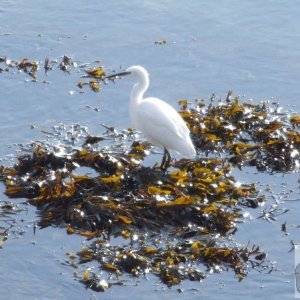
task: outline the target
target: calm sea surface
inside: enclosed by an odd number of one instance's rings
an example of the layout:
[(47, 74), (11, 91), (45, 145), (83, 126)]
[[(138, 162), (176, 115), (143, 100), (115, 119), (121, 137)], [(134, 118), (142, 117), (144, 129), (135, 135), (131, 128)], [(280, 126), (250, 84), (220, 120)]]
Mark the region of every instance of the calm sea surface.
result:
[[(186, 1), (81, 1), (1, 0), (0, 5), (0, 55), (15, 60), (28, 59), (42, 61), (46, 58), (61, 60), (62, 55), (71, 56), (78, 64), (91, 63), (99, 59), (104, 67), (113, 70), (139, 63), (147, 68), (151, 76), (150, 90), (146, 94), (160, 97), (176, 107), (179, 99), (209, 98), (212, 92), (224, 98), (229, 88), (245, 99), (279, 101), (284, 110), (300, 111), (300, 1), (251, 1), (200, 1), (196, 0)], [(32, 226), (37, 217), (34, 207), (27, 206), (25, 211), (16, 216), (16, 233), (11, 235), (0, 250), (0, 292), (3, 299), (135, 299), (201, 299), (291, 299), (294, 294), (294, 253), (288, 251), (292, 248), (290, 241), (300, 242), (299, 207), (299, 201), (299, 174), (273, 175), (257, 173), (252, 169), (235, 173), (236, 178), (243, 182), (257, 182), (263, 191), (268, 183), (274, 191), (267, 205), (282, 201), (281, 206), (291, 210), (272, 223), (257, 218), (258, 212), (250, 211), (253, 219), (240, 226), (234, 239), (245, 245), (248, 241), (260, 245), (268, 254), (268, 258), (276, 263), (277, 270), (270, 274), (261, 274), (254, 271), (240, 284), (231, 272), (212, 275), (201, 283), (185, 282), (179, 287), (185, 290), (180, 295), (176, 287), (169, 289), (160, 285), (156, 278), (140, 279), (126, 287), (115, 287), (103, 294), (96, 294), (87, 290), (73, 278), (72, 269), (62, 264), (66, 258), (65, 252), (77, 251), (85, 240), (77, 236), (67, 236), (64, 229), (50, 228), (38, 231), (34, 237)], [(97, 94), (87, 90), (80, 94), (77, 85), (81, 75), (74, 69), (69, 76), (56, 69), (45, 76), (41, 70), (37, 82), (31, 82), (29, 76), (16, 70), (0, 73), (0, 158), (3, 164), (11, 164), (15, 158), (17, 145), (44, 138), (40, 130), (47, 130), (59, 123), (87, 125), (92, 133), (102, 133), (101, 122), (121, 129), (129, 127), (128, 110), (128, 97), (132, 81), (120, 80), (117, 87), (108, 84)], [(281, 233), (281, 224), (287, 221), (288, 234)], [(0, 184), (0, 200), (8, 200), (3, 193), (4, 187)], [(163, 46), (154, 43), (160, 40), (167, 40)], [(89, 109), (87, 105), (99, 108), (99, 112)]]

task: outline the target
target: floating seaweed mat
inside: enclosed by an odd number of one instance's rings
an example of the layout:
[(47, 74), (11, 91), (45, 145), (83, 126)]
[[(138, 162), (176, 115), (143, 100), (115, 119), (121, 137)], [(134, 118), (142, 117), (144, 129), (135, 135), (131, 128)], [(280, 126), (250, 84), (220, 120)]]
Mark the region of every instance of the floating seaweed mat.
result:
[(14, 60), (9, 58), (5, 56), (0, 56), (0, 74), (3, 73), (12, 72), (16, 69), (30, 76), (33, 82), (37, 82), (39, 80), (44, 83), (50, 84), (46, 76), (50, 72), (56, 70), (62, 71), (65, 73), (70, 74), (73, 72), (81, 74), (81, 78), (77, 85), (81, 92), (85, 86), (89, 87), (93, 91), (98, 93), (101, 89), (101, 85), (104, 81), (106, 73), (105, 69), (101, 66), (99, 66), (100, 61), (96, 61), (92, 63), (83, 64), (74, 60), (72, 57), (65, 55), (58, 59), (50, 59), (47, 57), (42, 61), (32, 60), (28, 58), (24, 58), (20, 60)]
[[(208, 268), (215, 269), (232, 268), (240, 280), (247, 274), (247, 263), (251, 262), (256, 267), (261, 266), (266, 256), (257, 246), (250, 249), (236, 246), (232, 247), (219, 245), (218, 240), (220, 236), (226, 237), (235, 232), (237, 223), (241, 221), (241, 211), (239, 204), (245, 205), (249, 199), (258, 199), (255, 185), (236, 185), (234, 179), (230, 174), (231, 165), (219, 159), (206, 159), (193, 161), (185, 160), (173, 164), (173, 169), (166, 174), (155, 168), (144, 167), (135, 163), (145, 146), (134, 142), (128, 154), (115, 154), (83, 149), (65, 157), (59, 157), (40, 146), (36, 148), (31, 156), (21, 156), (18, 163), (12, 168), (2, 168), (2, 175), (6, 188), (6, 194), (11, 197), (26, 197), (30, 203), (38, 207), (41, 218), (38, 224), (42, 227), (53, 225), (61, 226), (65, 225), (68, 234), (79, 234), (93, 240), (91, 244), (77, 252), (78, 263), (84, 263), (94, 260), (98, 261), (103, 270), (115, 274), (120, 283), (122, 274), (129, 273), (136, 276), (151, 273), (155, 274), (166, 284), (170, 286), (179, 283), (182, 279), (201, 280), (205, 277), (205, 272), (198, 270), (200, 262)], [(81, 279), (87, 286), (96, 290), (103, 290), (114, 283), (98, 278), (97, 274), (85, 271)], [(76, 166), (93, 168), (98, 176), (76, 175)], [(116, 246), (110, 242), (120, 237), (124, 241)]]
[(194, 142), (197, 148), (208, 153), (226, 153), (227, 160), (236, 166), (240, 167), (248, 165), (256, 167), (259, 171), (278, 172), (282, 172), (295, 171), (299, 170), (300, 135), (299, 131), (300, 121), (299, 115), (283, 113), (281, 108), (277, 102), (269, 104), (266, 100), (258, 104), (246, 102), (241, 102), (237, 96), (231, 101), (231, 92), (229, 90), (226, 101), (222, 101), (213, 97), (211, 105), (207, 106), (201, 101), (197, 101), (194, 108), (189, 108), (187, 100), (184, 99), (179, 101), (181, 108), (180, 112), (182, 116), (190, 126), (194, 138)]
[[(73, 254), (69, 254), (69, 263), (74, 267), (96, 260), (105, 274), (113, 275), (106, 278), (87, 269), (82, 273), (80, 280), (88, 287), (97, 291), (102, 291), (115, 284), (123, 284), (123, 274), (142, 275), (153, 274), (159, 277), (163, 283), (170, 286), (180, 283), (183, 279), (202, 280), (206, 275), (206, 269), (217, 271), (232, 269), (240, 281), (245, 277), (250, 267), (268, 271), (273, 267), (265, 262), (266, 254), (257, 246), (242, 246), (224, 241), (234, 234), (243, 218), (243, 206), (255, 208), (264, 203), (264, 195), (259, 194), (254, 184), (240, 184), (231, 174), (233, 167), (256, 166), (259, 171), (279, 172), (294, 171), (298, 169), (299, 149), (298, 115), (280, 114), (278, 107), (273, 108), (265, 102), (258, 105), (242, 103), (236, 97), (232, 102), (229, 93), (226, 101), (216, 101), (208, 106), (199, 100), (192, 108), (185, 99), (180, 101), (181, 108), (180, 112), (190, 127), (195, 145), (200, 154), (197, 159), (174, 161), (167, 171), (163, 172), (156, 167), (145, 167), (141, 163), (149, 152), (149, 144), (141, 142), (133, 142), (130, 147), (94, 147), (98, 143), (103, 143), (108, 136), (92, 137), (87, 132), (79, 148), (61, 143), (58, 149), (41, 142), (34, 146), (31, 154), (21, 155), (14, 167), (1, 167), (0, 172), (9, 197), (24, 197), (40, 211), (39, 227), (64, 226), (68, 234), (79, 234), (91, 240), (90, 244)], [(113, 128), (107, 128), (111, 139), (118, 145), (120, 135)], [(135, 140), (130, 129), (120, 140)], [(92, 175), (78, 172), (81, 167), (92, 169)]]

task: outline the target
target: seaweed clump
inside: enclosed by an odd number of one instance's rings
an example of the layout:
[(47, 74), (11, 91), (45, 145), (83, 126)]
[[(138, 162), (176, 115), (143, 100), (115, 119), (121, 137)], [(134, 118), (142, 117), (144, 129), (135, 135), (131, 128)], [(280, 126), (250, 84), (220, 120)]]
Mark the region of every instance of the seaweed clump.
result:
[(187, 108), (187, 100), (180, 100), (181, 110), (181, 115), (190, 126), (193, 134), (196, 147), (208, 153), (225, 153), (227, 161), (240, 168), (243, 166), (255, 166), (259, 171), (276, 172), (292, 172), (299, 169), (300, 134), (299, 132), (300, 120), (299, 115), (293, 114), (283, 113), (281, 108), (277, 102), (271, 103), (264, 101), (258, 104), (247, 102), (240, 102), (238, 96), (231, 100), (232, 91), (229, 91), (225, 102), (212, 96), (210, 105), (206, 107), (203, 101), (196, 101), (195, 109)]
[[(15, 60), (11, 59), (6, 56), (0, 56), (0, 74), (3, 73), (14, 72), (15, 69), (22, 73), (26, 74), (30, 77), (32, 82), (36, 82), (41, 79), (43, 83), (51, 83), (46, 79), (51, 71), (58, 70), (70, 75), (73, 72), (81, 74), (81, 78), (77, 85), (80, 92), (83, 92), (83, 88), (86, 86), (90, 88), (94, 92), (99, 92), (101, 89), (101, 85), (104, 81), (104, 79), (106, 72), (104, 68), (99, 65), (100, 61), (97, 61), (92, 64), (82, 64), (74, 60), (72, 57), (65, 55), (58, 59), (50, 59), (47, 57), (42, 61), (33, 60), (26, 58), (19, 60)], [(40, 74), (42, 69), (45, 74)]]
[[(77, 125), (70, 132), (80, 131), (81, 139), (76, 136), (69, 137), (72, 144), (61, 143), (57, 145), (42, 143), (32, 145), (32, 153), (20, 156), (14, 167), (1, 167), (1, 178), (6, 187), (6, 194), (10, 197), (26, 197), (30, 203), (38, 208), (40, 219), (38, 224), (41, 228), (49, 226), (64, 226), (68, 234), (79, 234), (92, 241), (75, 255), (70, 252), (68, 263), (74, 267), (96, 260), (103, 271), (100, 275), (86, 268), (80, 279), (87, 287), (97, 291), (103, 291), (115, 284), (122, 284), (124, 273), (136, 276), (151, 274), (158, 276), (162, 282), (169, 286), (178, 284), (185, 279), (199, 281), (205, 278), (207, 270), (217, 272), (229, 269), (233, 270), (239, 280), (243, 279), (251, 267), (262, 271), (271, 267), (265, 263), (266, 254), (256, 245), (243, 246), (227, 241), (238, 230), (238, 224), (243, 221), (243, 210), (245, 206), (255, 208), (264, 203), (265, 197), (259, 194), (254, 184), (243, 184), (235, 180), (231, 173), (233, 167), (256, 166), (259, 171), (292, 171), (298, 168), (300, 135), (298, 131), (299, 119), (296, 115), (289, 116), (281, 114), (265, 102), (257, 105), (239, 102), (238, 97), (231, 101), (229, 93), (226, 101), (218, 101), (207, 106), (201, 101), (197, 101), (194, 107), (189, 106), (186, 100), (180, 100), (181, 114), (190, 127), (196, 147), (200, 154), (197, 159), (173, 161), (171, 167), (165, 173), (156, 167), (143, 166), (142, 162), (149, 153), (149, 143), (134, 141), (137, 135), (131, 130), (118, 133), (111, 127), (100, 137), (93, 137)], [(77, 139), (78, 144), (75, 148), (73, 141)]]

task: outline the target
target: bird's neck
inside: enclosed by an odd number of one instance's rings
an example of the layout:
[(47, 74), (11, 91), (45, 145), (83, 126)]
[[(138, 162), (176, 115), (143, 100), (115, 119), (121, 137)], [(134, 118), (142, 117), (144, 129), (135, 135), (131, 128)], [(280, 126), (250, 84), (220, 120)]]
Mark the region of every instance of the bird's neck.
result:
[(144, 94), (147, 89), (149, 85), (149, 79), (147, 78), (144, 80), (142, 80), (138, 82), (133, 86), (130, 97), (130, 118), (133, 126), (137, 129), (139, 129), (136, 124), (137, 124), (136, 120), (137, 116), (137, 108), (140, 102), (142, 102)]

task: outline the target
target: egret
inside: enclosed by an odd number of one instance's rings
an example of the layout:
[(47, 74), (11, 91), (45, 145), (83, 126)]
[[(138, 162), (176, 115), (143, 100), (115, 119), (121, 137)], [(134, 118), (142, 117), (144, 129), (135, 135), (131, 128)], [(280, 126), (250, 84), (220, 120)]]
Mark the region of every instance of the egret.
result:
[(105, 77), (110, 79), (127, 75), (132, 75), (136, 82), (133, 87), (130, 96), (130, 105), (129, 109), (130, 119), (134, 128), (142, 132), (147, 140), (153, 145), (164, 149), (163, 157), (160, 168), (164, 171), (169, 167), (171, 159), (170, 150), (172, 150), (187, 158), (193, 158), (196, 154), (195, 148), (190, 137), (190, 132), (185, 122), (174, 108), (160, 99), (152, 97), (144, 98), (144, 94), (149, 86), (149, 75), (145, 68), (138, 66), (132, 66), (126, 69), (125, 72), (118, 73)]

